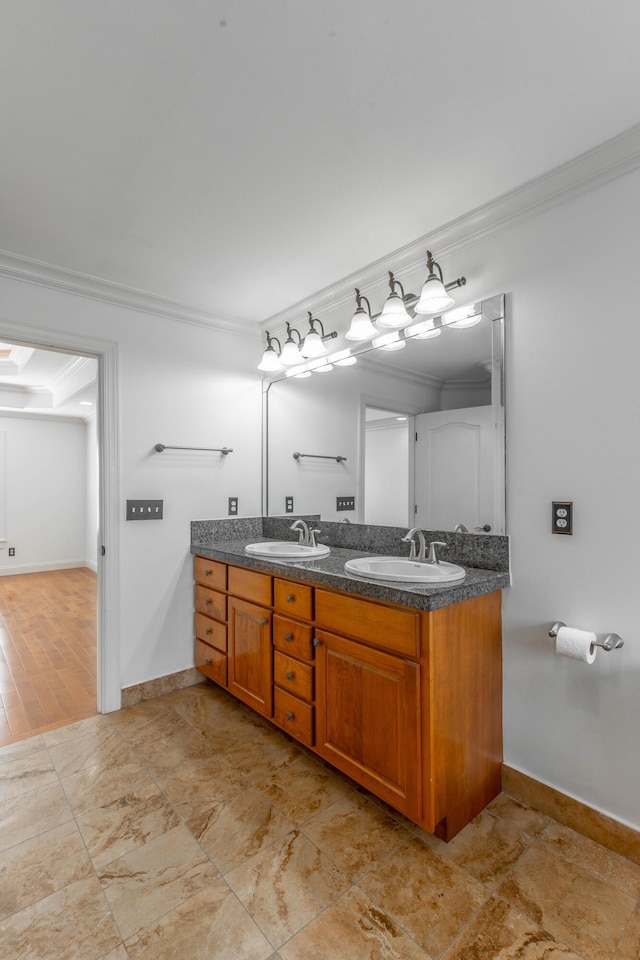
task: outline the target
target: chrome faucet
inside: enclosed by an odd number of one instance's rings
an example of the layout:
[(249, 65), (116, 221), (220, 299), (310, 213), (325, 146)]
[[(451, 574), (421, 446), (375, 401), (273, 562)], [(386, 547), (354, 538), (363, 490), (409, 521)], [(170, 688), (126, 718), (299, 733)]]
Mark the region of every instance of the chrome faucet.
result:
[(310, 529), (307, 523), (303, 519), (298, 519), (291, 525), (290, 530), (298, 531), (299, 535), (299, 544), (312, 547), (317, 547), (315, 536), (321, 532), (319, 529)]
[[(437, 555), (437, 547), (447, 547), (446, 542), (436, 541), (430, 542), (427, 555), (427, 549), (425, 537), (423, 531), (418, 528), (411, 528), (402, 540), (402, 542), (410, 542), (410, 550), (409, 559), (432, 564), (438, 564), (440, 561)], [(414, 537), (418, 538), (418, 549), (416, 552), (416, 545)]]
[(463, 524), (462, 523), (458, 523), (454, 528), (453, 532), (460, 533), (468, 533), (469, 531), (467, 527)]

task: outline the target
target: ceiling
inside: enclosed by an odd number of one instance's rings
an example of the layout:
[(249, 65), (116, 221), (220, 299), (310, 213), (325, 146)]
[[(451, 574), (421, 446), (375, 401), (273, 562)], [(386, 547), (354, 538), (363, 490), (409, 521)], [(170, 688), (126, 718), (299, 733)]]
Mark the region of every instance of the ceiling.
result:
[(0, 416), (9, 414), (68, 418), (88, 420), (94, 417), (96, 412), (96, 383), (97, 363), (94, 359), (7, 343), (0, 343)]
[(0, 36), (0, 94), (2, 125), (0, 248), (12, 254), (171, 299), (223, 320), (261, 321), (461, 215), (617, 135), (638, 122), (640, 4), (621, 0), (613, 8), (602, 0), (537, 0), (536, 4), (499, 0), (346, 0), (92, 0), (3, 0)]

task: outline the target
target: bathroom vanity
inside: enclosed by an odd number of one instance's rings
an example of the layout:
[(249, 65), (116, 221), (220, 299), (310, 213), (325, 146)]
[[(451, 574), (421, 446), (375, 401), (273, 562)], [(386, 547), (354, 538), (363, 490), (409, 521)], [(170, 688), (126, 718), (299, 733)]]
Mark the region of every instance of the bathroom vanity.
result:
[(242, 540), (194, 545), (196, 667), (209, 678), (414, 822), (448, 841), (500, 792), (502, 756), (501, 588), (509, 583), (505, 571), (469, 570), (465, 582), (435, 589), (406, 589), (400, 584), (375, 584), (336, 573), (355, 551), (332, 547), (331, 557), (311, 564), (274, 562), (246, 556)]

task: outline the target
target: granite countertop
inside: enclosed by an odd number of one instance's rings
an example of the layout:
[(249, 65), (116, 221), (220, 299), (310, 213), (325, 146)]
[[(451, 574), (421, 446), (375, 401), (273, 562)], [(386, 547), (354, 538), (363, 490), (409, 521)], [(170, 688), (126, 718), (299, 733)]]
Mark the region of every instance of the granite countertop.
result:
[(255, 537), (248, 540), (212, 540), (191, 545), (191, 554), (241, 566), (268, 574), (278, 575), (318, 586), (323, 586), (361, 596), (426, 611), (438, 609), (448, 605), (508, 587), (511, 581), (508, 572), (476, 568), (464, 565), (466, 576), (464, 580), (440, 586), (363, 579), (345, 573), (344, 562), (358, 557), (380, 555), (367, 551), (331, 546), (329, 556), (311, 561), (257, 558), (244, 553), (248, 543), (271, 539), (267, 537)]

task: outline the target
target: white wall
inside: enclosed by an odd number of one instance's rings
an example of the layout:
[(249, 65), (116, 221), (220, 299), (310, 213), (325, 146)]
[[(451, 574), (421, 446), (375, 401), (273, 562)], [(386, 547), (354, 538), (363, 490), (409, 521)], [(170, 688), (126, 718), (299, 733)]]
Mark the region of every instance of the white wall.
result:
[[(121, 687), (189, 668), (193, 663), (193, 592), (189, 521), (227, 515), (227, 496), (239, 496), (240, 515), (260, 514), (261, 397), (260, 380), (255, 369), (260, 355), (259, 343), (196, 324), (182, 323), (36, 285), (0, 277), (0, 338), (7, 335), (1, 324), (19, 324), (27, 340), (30, 328), (51, 330), (54, 343), (56, 332), (112, 340), (118, 342), (119, 390), (119, 473), (116, 478), (121, 506), (120, 577), (121, 608), (120, 621)], [(125, 522), (126, 498), (163, 498), (164, 521)], [(179, 445), (234, 447), (234, 453), (224, 458), (216, 454), (154, 453), (156, 442)]]
[[(0, 493), (5, 503), (5, 548), (0, 551), (0, 575), (85, 565), (86, 489), (86, 428), (82, 422), (20, 416), (0, 416), (0, 431), (5, 435), (5, 484)], [(16, 549), (15, 557), (8, 556), (10, 546)]]

